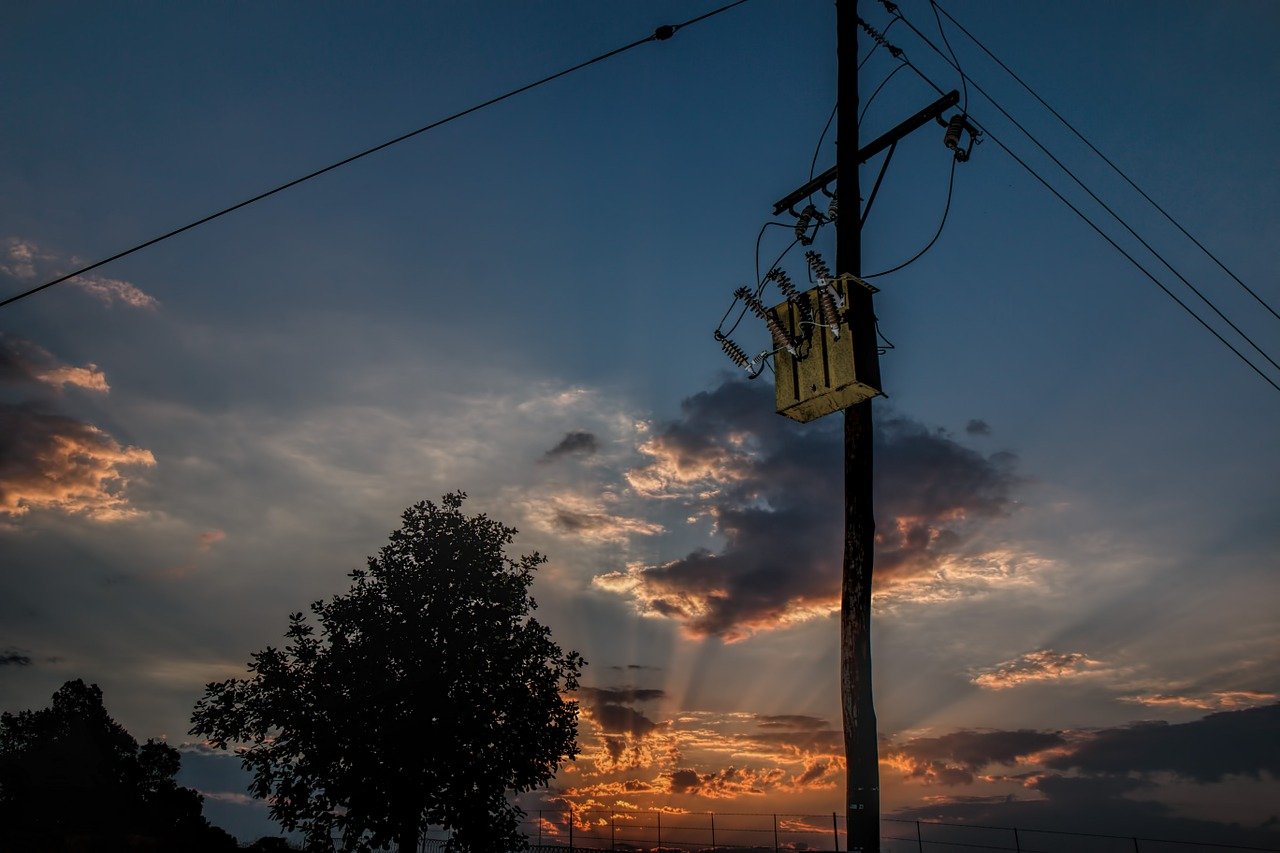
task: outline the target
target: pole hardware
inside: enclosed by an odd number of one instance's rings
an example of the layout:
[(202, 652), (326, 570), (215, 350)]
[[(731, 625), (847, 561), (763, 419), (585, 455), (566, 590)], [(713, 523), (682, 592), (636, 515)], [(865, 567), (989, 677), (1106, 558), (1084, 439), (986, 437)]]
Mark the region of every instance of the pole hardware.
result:
[[(857, 161), (859, 165), (864, 163), (899, 140), (933, 120), (938, 119), (943, 112), (959, 103), (960, 95), (957, 90), (953, 90), (860, 149), (857, 154)], [(838, 167), (834, 166), (824, 172), (775, 203), (773, 213), (778, 216), (784, 211), (791, 211), (793, 215), (800, 217), (793, 209), (796, 204), (814, 193), (824, 189), (838, 178)]]

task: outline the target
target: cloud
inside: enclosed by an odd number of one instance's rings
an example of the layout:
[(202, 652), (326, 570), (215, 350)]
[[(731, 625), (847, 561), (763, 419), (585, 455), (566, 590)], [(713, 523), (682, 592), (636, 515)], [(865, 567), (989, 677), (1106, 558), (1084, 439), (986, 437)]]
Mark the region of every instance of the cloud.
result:
[(562, 457), (573, 455), (589, 456), (598, 452), (599, 444), (596, 437), (593, 433), (584, 431), (572, 431), (567, 433), (558, 444), (545, 453), (542, 461), (547, 462), (553, 461)]
[[(630, 597), (643, 615), (674, 619), (692, 636), (718, 636), (728, 641), (827, 614), (838, 608), (843, 512), (842, 478), (831, 475), (842, 455), (842, 439), (836, 418), (802, 427), (775, 414), (772, 395), (764, 384), (731, 381), (683, 400), (681, 417), (654, 430), (638, 448), (647, 459), (624, 475), (633, 492), (645, 498), (686, 503), (693, 517), (710, 517), (725, 545), (717, 551), (701, 546), (681, 558), (654, 565), (636, 564), (594, 577), (596, 587)], [(903, 417), (882, 418), (876, 432), (877, 467), (886, 474), (877, 481), (877, 575), (890, 583), (932, 570), (965, 548), (967, 521), (1006, 515), (1013, 507), (1012, 493), (1020, 480), (1013, 473), (1016, 460), (1009, 454), (982, 455)]]
[(198, 536), (198, 547), (201, 552), (207, 553), (212, 549), (213, 545), (226, 539), (226, 534), (223, 530), (217, 529), (203, 532)]
[[(1214, 714), (1187, 724), (1148, 722), (1093, 730), (1054, 732), (956, 732), (936, 738), (912, 738), (886, 748), (884, 763), (917, 782), (946, 785), (978, 785), (983, 795), (927, 796), (923, 805), (896, 811), (892, 817), (1002, 826), (1019, 826), (1025, 833), (1040, 827), (1061, 830), (1079, 825), (1094, 833), (1162, 837), (1213, 844), (1275, 845), (1276, 835), (1268, 828), (1273, 819), (1256, 828), (1180, 815), (1176, 811), (1187, 803), (1186, 791), (1175, 793), (1172, 805), (1160, 800), (1168, 778), (1199, 785), (1225, 784), (1217, 793), (1194, 793), (1190, 799), (1208, 802), (1224, 795), (1249, 799), (1251, 786), (1262, 789), (1257, 801), (1270, 808), (1275, 777), (1280, 771), (1280, 704)], [(988, 765), (1013, 765), (1019, 772), (1009, 775), (979, 775)], [(958, 830), (946, 841), (975, 843), (981, 841)]]
[(25, 405), (0, 404), (0, 514), (16, 517), (24, 515), (32, 509), (52, 509), (67, 513), (84, 515), (96, 521), (113, 521), (137, 515), (124, 496), (128, 481), (124, 468), (153, 466), (156, 460), (149, 450), (123, 445), (94, 425)]
[(32, 664), (32, 658), (20, 650), (9, 648), (0, 653), (0, 667), (6, 666), (27, 667)]
[[(73, 256), (66, 257), (43, 249), (35, 242), (21, 238), (11, 237), (6, 240), (0, 254), (0, 273), (21, 281), (28, 282), (35, 279), (53, 279), (65, 274), (66, 267), (83, 267), (83, 261)], [(152, 309), (158, 306), (158, 301), (131, 283), (118, 279), (92, 275), (78, 275), (66, 282), (106, 304), (121, 303), (131, 307)]]
[(557, 493), (550, 491), (532, 494), (518, 501), (527, 517), (536, 529), (550, 533), (565, 535), (592, 542), (627, 542), (634, 536), (649, 536), (664, 532), (665, 528), (660, 524), (615, 511), (611, 507), (616, 504), (618, 498), (608, 491), (597, 497), (591, 497), (568, 490)]
[(44, 348), (28, 340), (0, 332), (0, 382), (15, 385), (43, 385), (59, 389), (68, 385), (98, 392), (106, 392), (110, 389), (104, 374), (92, 363), (82, 367), (63, 364)]
[(816, 730), (827, 729), (831, 726), (827, 720), (816, 717), (804, 715), (758, 715), (756, 719), (760, 728), (768, 728), (811, 731)]
[(1235, 691), (1219, 691), (1203, 694), (1150, 693), (1118, 697), (1120, 701), (1152, 707), (1168, 707), (1208, 711), (1219, 710), (1234, 710), (1268, 703), (1280, 698), (1275, 693), (1251, 690), (1237, 690)]
[(69, 283), (108, 305), (118, 302), (134, 308), (153, 309), (160, 305), (157, 300), (134, 285), (122, 280), (96, 276), (82, 275), (70, 279)]
[(907, 778), (920, 780), (928, 784), (955, 785), (973, 784), (978, 772), (991, 764), (1014, 765), (1026, 761), (1028, 757), (1066, 744), (1067, 740), (1061, 733), (1029, 730), (1007, 731), (984, 731), (962, 730), (936, 737), (919, 737), (886, 748), (882, 762), (901, 771)]
[(1072, 769), (1091, 774), (1149, 773), (1163, 771), (1197, 782), (1216, 782), (1231, 774), (1260, 778), (1263, 771), (1280, 778), (1280, 703), (1242, 710), (1217, 712), (1192, 722), (1177, 724), (1146, 722), (1093, 732), (1072, 750), (1049, 758), (1043, 763), (1050, 768), (1062, 770)]
[(979, 436), (985, 436), (990, 435), (992, 431), (990, 426), (986, 421), (979, 419), (972, 419), (966, 424), (965, 432), (970, 435)]
[(1016, 658), (979, 671), (971, 677), (971, 682), (977, 686), (998, 690), (1006, 689), (1030, 682), (1072, 679), (1095, 674), (1102, 671), (1103, 663), (1092, 659), (1082, 652), (1057, 652), (1046, 648), (1026, 653)]

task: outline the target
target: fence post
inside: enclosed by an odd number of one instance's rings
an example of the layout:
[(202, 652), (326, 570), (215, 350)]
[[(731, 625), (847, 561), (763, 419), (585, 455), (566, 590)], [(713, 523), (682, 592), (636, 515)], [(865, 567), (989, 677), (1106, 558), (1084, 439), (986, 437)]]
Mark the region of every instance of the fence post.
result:
[(774, 853), (779, 853), (779, 843), (777, 819), (777, 814), (774, 812), (773, 817), (774, 845)]
[(572, 806), (570, 805), (568, 810), (569, 820), (569, 849), (571, 853), (574, 849), (574, 837), (573, 833), (574, 829), (574, 818)]
[(661, 812), (657, 812), (657, 847), (658, 853), (661, 853), (662, 848), (661, 833)]
[(616, 839), (615, 822), (616, 814), (611, 812), (610, 817), (611, 841), (611, 851), (616, 850)]
[(710, 820), (711, 842), (711, 846), (713, 853), (716, 848), (715, 830), (714, 813), (709, 811)]
[(1021, 850), (1019, 833), (1017, 828), (1013, 828), (1014, 839), (1015, 843), (1015, 852), (1020, 853)]
[(1135, 853), (1140, 853), (1139, 841), (1137, 837), (1132, 837), (1134, 848)]
[(836, 813), (832, 812), (834, 848), (835, 853), (839, 853), (839, 841), (837, 819)]
[(922, 839), (921, 822), (917, 819), (915, 822), (917, 834), (918, 849), (919, 853), (923, 853), (923, 843)]
[(538, 847), (541, 848), (542, 844), (542, 823), (543, 819), (542, 814), (543, 813), (540, 808), (538, 811)]

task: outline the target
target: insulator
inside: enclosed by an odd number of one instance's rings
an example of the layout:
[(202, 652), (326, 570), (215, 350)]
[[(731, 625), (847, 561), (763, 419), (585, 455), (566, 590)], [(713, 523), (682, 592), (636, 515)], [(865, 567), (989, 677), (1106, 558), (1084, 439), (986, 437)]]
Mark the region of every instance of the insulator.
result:
[(773, 313), (767, 310), (759, 298), (749, 293), (742, 299), (752, 311), (764, 321), (771, 334), (775, 349), (785, 349), (794, 354), (794, 342)]
[(746, 286), (742, 286), (734, 291), (734, 296), (736, 300), (748, 301), (751, 297), (751, 292), (750, 288)]
[(822, 284), (817, 289), (818, 300), (821, 322), (831, 330), (833, 337), (838, 338), (840, 333), (838, 310), (829, 286)]
[(806, 260), (815, 278), (822, 282), (832, 277), (829, 269), (819, 253), (810, 249), (805, 254)]
[(835, 223), (838, 218), (838, 196), (833, 195), (830, 202), (826, 216), (829, 221)]
[(727, 337), (721, 335), (717, 335), (721, 343), (722, 348), (731, 361), (741, 368), (749, 372), (751, 368), (750, 360), (744, 351), (737, 344)]
[(776, 266), (765, 276), (775, 282), (780, 292), (789, 300), (794, 300), (797, 294), (797, 291), (792, 281), (787, 273)]
[(959, 150), (960, 137), (965, 125), (965, 118), (963, 114), (958, 113), (949, 120), (944, 136), (944, 145), (949, 149), (955, 151)]
[(821, 217), (814, 205), (810, 204), (803, 209), (798, 218), (795, 227), (795, 234), (798, 241), (803, 245), (811, 245), (815, 238), (807, 233), (812, 221), (816, 216), (820, 219)]

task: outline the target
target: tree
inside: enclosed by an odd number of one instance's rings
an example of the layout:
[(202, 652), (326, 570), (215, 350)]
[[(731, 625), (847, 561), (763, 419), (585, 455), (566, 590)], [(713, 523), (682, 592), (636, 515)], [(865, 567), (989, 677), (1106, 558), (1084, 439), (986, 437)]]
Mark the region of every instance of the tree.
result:
[(301, 613), (291, 614), (286, 647), (253, 653), (249, 677), (210, 684), (194, 710), (192, 730), (222, 749), (236, 743), (245, 769), (252, 773), (251, 794), (270, 799), (270, 814), (288, 830), (302, 830), (312, 846), (327, 846), (337, 830), (344, 850), (365, 850), (395, 842), (403, 853), (415, 850), (422, 828), (429, 824), (451, 828), (453, 850), (491, 852), (525, 845), (518, 827), (523, 812), (508, 801), (508, 794), (542, 786), (576, 750), (578, 704), (564, 695), (576, 688), (584, 660), (575, 652), (564, 653), (545, 627), (528, 615), (536, 605), (529, 593), (534, 571), (546, 559), (537, 553), (510, 560), (504, 550), (517, 531), (483, 515), (469, 517), (461, 511), (465, 493), (445, 494), (440, 506), (426, 500), (404, 511), (402, 525), (363, 570), (353, 571), (350, 591), (310, 605), (320, 631)]
[(233, 837), (209, 825), (202, 815), (202, 798), (196, 791), (175, 784), (181, 760), (177, 749), (151, 739), (141, 745), (105, 711), (101, 689), (77, 680), (67, 682), (53, 695), (50, 708), (0, 716), (0, 826), (4, 826), (5, 851), (51, 851), (77, 846), (81, 849), (112, 850), (145, 843), (165, 849), (209, 850), (236, 849)]

